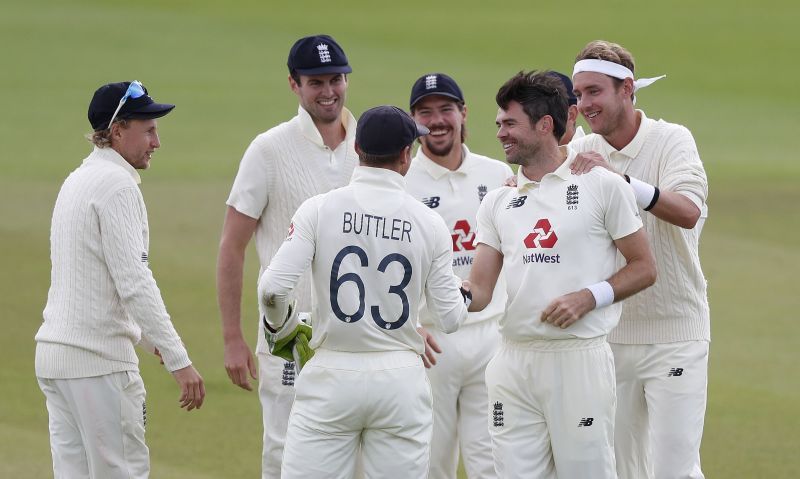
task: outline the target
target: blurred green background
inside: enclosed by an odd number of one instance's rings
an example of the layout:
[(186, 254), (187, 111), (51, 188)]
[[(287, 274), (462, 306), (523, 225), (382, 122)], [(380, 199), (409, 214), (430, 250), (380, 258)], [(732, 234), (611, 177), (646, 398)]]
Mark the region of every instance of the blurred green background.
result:
[[(303, 2), (151, 0), (132, 2), (5, 0), (0, 8), (0, 245), (5, 258), (0, 275), (0, 478), (51, 477), (46, 409), (33, 372), (33, 337), (39, 325), (49, 283), (49, 219), (60, 184), (90, 151), (86, 110), (93, 91), (105, 82), (140, 79), (157, 100), (177, 103), (176, 111), (159, 123), (162, 145), (141, 183), (150, 216), (151, 265), (175, 323), (207, 385), (207, 402), (199, 412), (185, 413), (177, 408), (178, 391), (172, 377), (151, 357), (141, 359), (148, 394), (148, 434), (154, 478), (234, 478), (259, 477), (261, 424), (257, 397), (231, 385), (224, 371), (214, 276), (217, 248), (227, 194), (244, 150), (255, 135), (295, 115), (297, 100), (287, 87), (285, 62), (289, 46), (303, 34), (330, 33), (343, 45), (353, 66), (347, 104), (356, 115), (381, 102), (406, 107), (411, 84), (422, 74), (441, 70), (457, 79), (467, 97), (470, 148), (501, 159), (502, 151), (494, 137), (495, 93), (501, 83), (520, 69), (551, 68), (570, 73), (574, 57), (587, 41), (602, 38), (621, 43), (635, 54), (639, 76), (669, 75), (640, 94), (638, 104), (649, 116), (687, 125), (694, 134), (710, 179), (709, 216), (702, 236), (701, 255), (708, 282), (713, 317), (708, 411), (702, 453), (707, 478), (800, 478), (800, 429), (798, 372), (798, 292), (795, 272), (800, 270), (800, 165), (790, 150), (789, 139), (799, 131), (796, 56), (800, 7), (796, 1), (730, 2), (547, 2), (509, 1)], [(258, 259), (249, 250), (244, 315), (254, 343), (256, 328), (254, 293)]]

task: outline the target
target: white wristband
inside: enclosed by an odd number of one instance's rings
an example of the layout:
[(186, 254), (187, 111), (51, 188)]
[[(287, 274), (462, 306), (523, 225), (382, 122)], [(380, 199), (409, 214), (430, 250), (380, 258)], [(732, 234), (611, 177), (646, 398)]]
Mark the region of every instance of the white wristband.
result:
[(592, 294), (596, 303), (595, 310), (612, 304), (615, 296), (613, 288), (608, 281), (602, 281), (586, 287)]
[(644, 210), (647, 211), (653, 207), (658, 198), (658, 188), (650, 184), (644, 182), (632, 177), (627, 177), (632, 188), (633, 188), (636, 201), (638, 206)]

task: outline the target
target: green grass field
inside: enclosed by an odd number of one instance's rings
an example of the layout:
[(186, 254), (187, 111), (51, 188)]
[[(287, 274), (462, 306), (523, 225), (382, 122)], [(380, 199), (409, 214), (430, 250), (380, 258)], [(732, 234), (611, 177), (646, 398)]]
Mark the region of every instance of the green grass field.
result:
[[(799, 5), (789, 0), (753, 3), (713, 0), (706, 2), (569, 2), (570, 10), (553, 2), (394, 2), (384, 7), (380, 2), (224, 2), (176, 0), (127, 2), (91, 1), (7, 0), (0, 9), (0, 146), (0, 248), (5, 258), (0, 276), (0, 356), (0, 478), (37, 478), (51, 476), (46, 409), (33, 372), (34, 335), (39, 325), (49, 283), (49, 219), (60, 182), (88, 154), (86, 108), (94, 88), (105, 82), (140, 79), (158, 100), (177, 103), (177, 110), (159, 123), (163, 144), (141, 184), (150, 215), (151, 264), (173, 319), (208, 387), (207, 402), (198, 413), (178, 410), (176, 383), (151, 357), (141, 361), (148, 392), (148, 434), (154, 478), (258, 478), (261, 441), (260, 409), (256, 395), (232, 387), (224, 371), (214, 280), (216, 252), (227, 193), (245, 147), (256, 134), (295, 114), (296, 100), (287, 87), (285, 63), (289, 46), (301, 35), (329, 32), (344, 46), (353, 65), (347, 104), (356, 115), (379, 103), (406, 106), (411, 83), (424, 72), (443, 71), (457, 78), (467, 97), (471, 149), (494, 157), (503, 156), (495, 136), (493, 95), (503, 81), (520, 69), (549, 68), (569, 72), (576, 52), (589, 40), (603, 38), (622, 43), (634, 53), (641, 76), (670, 75), (639, 95), (639, 104), (650, 116), (684, 124), (694, 132), (710, 181), (709, 215), (700, 248), (713, 311), (709, 396), (702, 461), (708, 478), (800, 478), (798, 347), (800, 302), (795, 275), (800, 268), (800, 165), (791, 154), (788, 140), (800, 130), (796, 85)], [(244, 312), (255, 340), (256, 255), (250, 251)]]

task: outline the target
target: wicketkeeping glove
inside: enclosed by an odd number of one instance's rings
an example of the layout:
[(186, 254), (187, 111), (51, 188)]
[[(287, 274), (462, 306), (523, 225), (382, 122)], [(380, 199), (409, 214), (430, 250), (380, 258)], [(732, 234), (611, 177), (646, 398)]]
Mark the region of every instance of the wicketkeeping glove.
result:
[(265, 327), (265, 334), (270, 353), (289, 361), (296, 361), (299, 370), (313, 357), (314, 352), (308, 344), (312, 336), (312, 327), (304, 322), (300, 315), (307, 317), (307, 314), (296, 312), (296, 302), (292, 302), (287, 309), (286, 319), (282, 326), (276, 331), (269, 326), (266, 316), (262, 314), (262, 320)]

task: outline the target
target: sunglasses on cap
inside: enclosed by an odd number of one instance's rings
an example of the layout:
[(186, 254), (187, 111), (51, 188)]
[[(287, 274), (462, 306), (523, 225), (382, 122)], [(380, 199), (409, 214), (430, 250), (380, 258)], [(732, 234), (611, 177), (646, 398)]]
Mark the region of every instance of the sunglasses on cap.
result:
[(144, 87), (140, 81), (136, 80), (131, 82), (127, 89), (125, 93), (122, 97), (108, 124), (110, 128), (114, 120), (121, 109), (128, 99), (129, 97), (134, 99), (139, 98), (145, 95)]

